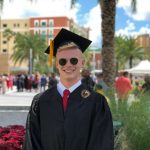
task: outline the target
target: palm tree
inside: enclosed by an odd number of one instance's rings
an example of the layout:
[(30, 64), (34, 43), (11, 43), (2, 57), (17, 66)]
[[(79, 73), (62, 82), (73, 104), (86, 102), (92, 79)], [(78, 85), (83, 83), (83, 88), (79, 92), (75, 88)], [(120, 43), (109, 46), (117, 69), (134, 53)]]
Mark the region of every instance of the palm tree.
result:
[(116, 6), (116, 0), (101, 0), (100, 3), (101, 12), (102, 22), (101, 27), (102, 25), (102, 68), (104, 76), (104, 80), (109, 87), (113, 87), (114, 80), (115, 76), (115, 59), (114, 46), (114, 42), (115, 24)]
[(124, 55), (125, 60), (128, 61), (129, 61), (129, 68), (132, 68), (133, 66), (133, 60), (137, 59), (141, 59), (140, 60), (144, 58), (145, 57), (145, 53), (143, 48), (137, 45), (137, 44), (134, 38), (130, 37), (126, 37), (125, 40), (124, 47), (124, 51), (123, 49), (122, 55)]
[(85, 68), (90, 70), (91, 68), (91, 64), (92, 56), (89, 51), (91, 50), (89, 49), (86, 51), (85, 51), (84, 55), (83, 53), (85, 60), (85, 67), (84, 65)]
[(10, 38), (14, 37), (14, 50), (12, 55), (11, 56), (11, 57), (15, 64), (18, 63), (22, 64), (21, 63), (26, 60), (29, 60), (30, 50), (31, 48), (32, 50), (32, 65), (34, 68), (34, 62), (38, 67), (37, 63), (45, 65), (43, 66), (47, 65), (45, 63), (47, 59), (47, 57), (43, 55), (43, 49), (44, 51), (46, 47), (45, 40), (39, 35), (34, 35), (30, 33), (25, 34), (17, 33), (14, 32), (9, 29), (6, 29), (4, 32), (4, 37), (6, 37), (9, 42)]
[(149, 60), (150, 60), (150, 46), (148, 46), (147, 48), (146, 46), (145, 55), (146, 55), (145, 58)]
[[(46, 59), (42, 58), (47, 56), (43, 55), (44, 52), (43, 52), (46, 48), (45, 39), (42, 38), (38, 35), (34, 35), (30, 33), (24, 34), (17, 33), (15, 37), (14, 46), (14, 51), (11, 57), (14, 61), (16, 64), (17, 62), (22, 63), (24, 61), (29, 59), (30, 48), (31, 50), (32, 48), (32, 65), (34, 69), (34, 63), (36, 63), (42, 60), (45, 62), (45, 60)], [(41, 64), (43, 63), (41, 62), (40, 62)], [(46, 66), (46, 63), (45, 64)]]
[(121, 36), (117, 36), (119, 37), (115, 37), (115, 43), (114, 47), (115, 45), (114, 49), (115, 48), (116, 62), (116, 76), (118, 74), (118, 70), (123, 69), (124, 69), (124, 67), (125, 63), (123, 62), (125, 62), (124, 57), (123, 55), (122, 57), (122, 51), (124, 48), (124, 38)]
[[(100, 3), (101, 12), (102, 24), (102, 68), (104, 76), (104, 80), (109, 87), (113, 87), (115, 75), (115, 57), (114, 44), (114, 40), (115, 24), (116, 6), (116, 2), (119, 0), (98, 0), (98, 3)], [(131, 0), (131, 4), (133, 12), (137, 11), (136, 10), (136, 0)], [(71, 6), (73, 6), (77, 0), (72, 0)]]
[(136, 40), (132, 37), (125, 37), (117, 36), (119, 37), (115, 37), (115, 48), (116, 58), (119, 69), (125, 69), (125, 65), (128, 61), (129, 63), (129, 67), (132, 68), (133, 64), (133, 60), (139, 59), (140, 60), (144, 58), (145, 56), (145, 54), (144, 49), (136, 44)]

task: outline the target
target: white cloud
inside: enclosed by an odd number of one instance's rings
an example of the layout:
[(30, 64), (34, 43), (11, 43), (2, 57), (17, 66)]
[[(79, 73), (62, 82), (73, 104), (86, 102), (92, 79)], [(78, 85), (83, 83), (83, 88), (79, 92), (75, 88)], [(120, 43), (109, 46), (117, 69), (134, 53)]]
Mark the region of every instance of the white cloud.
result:
[(10, 19), (11, 18), (24, 18), (40, 16), (66, 16), (70, 18), (73, 18), (76, 22), (77, 20), (77, 15), (76, 15), (80, 7), (78, 3), (74, 9), (70, 9), (71, 0), (36, 0), (31, 3), (29, 0), (15, 0), (11, 1), (9, 0), (5, 0), (3, 10), (1, 14), (1, 17), (6, 19), (6, 18)]
[(127, 22), (127, 26), (125, 28), (121, 29), (120, 28), (117, 32), (116, 30), (116, 34), (115, 32), (116, 36), (120, 36), (118, 35), (125, 36), (131, 36), (135, 37), (142, 34), (150, 34), (150, 26), (147, 24), (139, 29), (140, 30), (135, 30), (136, 28), (135, 29), (135, 24), (129, 20), (127, 20), (126, 24)]
[(131, 0), (119, 0), (118, 5), (116, 5), (120, 8), (123, 8), (124, 9), (126, 14), (130, 17), (136, 20), (150, 20), (150, 0), (137, 0), (137, 12), (134, 14), (132, 13), (131, 8)]
[(93, 42), (92, 41), (92, 46), (98, 47), (96, 46), (100, 47), (101, 41), (101, 17), (100, 6), (98, 5), (96, 6), (90, 10), (88, 14), (86, 14), (87, 22), (85, 26), (90, 28), (90, 38)]

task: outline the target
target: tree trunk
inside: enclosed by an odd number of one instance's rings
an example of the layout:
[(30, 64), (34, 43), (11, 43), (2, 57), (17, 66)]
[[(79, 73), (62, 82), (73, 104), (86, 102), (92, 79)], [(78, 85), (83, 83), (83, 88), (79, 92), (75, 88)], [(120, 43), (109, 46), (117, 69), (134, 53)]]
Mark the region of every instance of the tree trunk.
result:
[(104, 78), (104, 80), (106, 83), (110, 88), (114, 87), (115, 71), (116, 73), (115, 60), (114, 43), (115, 24), (116, 4), (116, 0), (101, 0), (100, 3), (101, 10), (102, 24), (102, 67)]
[(129, 68), (132, 68), (133, 61), (133, 57), (131, 56), (129, 60)]

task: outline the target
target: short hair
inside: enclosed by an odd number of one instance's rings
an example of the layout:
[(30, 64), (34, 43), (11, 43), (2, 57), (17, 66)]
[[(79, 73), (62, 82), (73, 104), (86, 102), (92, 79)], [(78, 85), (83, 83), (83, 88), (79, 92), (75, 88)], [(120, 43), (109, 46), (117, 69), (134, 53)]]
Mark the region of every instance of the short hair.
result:
[(128, 76), (129, 74), (126, 70), (124, 73), (123, 71), (123, 76)]

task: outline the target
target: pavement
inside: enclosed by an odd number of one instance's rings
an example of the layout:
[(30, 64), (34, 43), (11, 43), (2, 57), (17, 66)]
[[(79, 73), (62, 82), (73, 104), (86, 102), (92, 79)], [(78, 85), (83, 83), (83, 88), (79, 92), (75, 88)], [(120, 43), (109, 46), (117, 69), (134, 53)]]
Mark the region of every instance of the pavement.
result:
[(13, 106), (11, 107), (17, 106), (15, 107), (24, 106), (30, 106), (33, 98), (38, 92), (18, 92), (14, 89), (15, 90), (10, 91), (12, 90), (6, 92), (5, 94), (0, 94), (0, 108), (8, 106)]
[(13, 91), (8, 91), (4, 94), (0, 94), (0, 126), (5, 126), (18, 124), (16, 125), (24, 125), (26, 124), (26, 120), (29, 108), (31, 104), (33, 97), (38, 93), (36, 92), (17, 92), (15, 88), (14, 89)]

